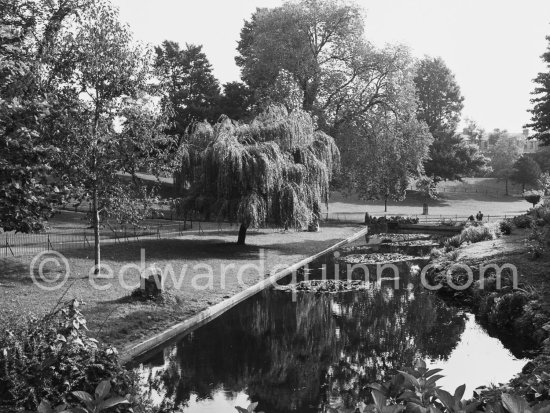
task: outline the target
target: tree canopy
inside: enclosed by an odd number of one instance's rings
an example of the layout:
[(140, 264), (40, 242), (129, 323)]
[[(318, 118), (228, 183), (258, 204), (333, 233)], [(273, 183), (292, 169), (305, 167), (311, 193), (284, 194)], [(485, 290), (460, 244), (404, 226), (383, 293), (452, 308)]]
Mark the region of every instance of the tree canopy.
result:
[(508, 196), (508, 182), (514, 173), (514, 165), (521, 155), (522, 151), (516, 140), (500, 133), (495, 131), (492, 135), (500, 136), (490, 148), (489, 154), (490, 162), (494, 176), (505, 180), (506, 186), (506, 193)]
[(169, 132), (182, 136), (192, 123), (205, 121), (214, 122), (219, 115), (220, 86), (213, 74), (211, 65), (200, 45), (186, 44), (182, 50), (177, 42), (169, 41), (164, 41), (161, 46), (156, 47), (155, 65), (156, 73), (160, 83), (159, 87), (163, 94), (162, 104), (166, 112), (170, 114), (170, 120), (173, 126)]
[[(481, 154), (476, 145), (466, 142), (456, 132), (463, 106), (463, 98), (458, 85), (452, 72), (441, 58), (426, 57), (418, 63), (414, 80), (416, 87), (419, 108), (417, 113), (418, 119), (426, 123), (434, 139), (430, 151), (429, 159), (425, 163), (425, 172), (436, 180), (459, 180), (465, 176), (483, 173), (487, 170), (488, 159)], [(474, 143), (478, 140), (483, 132), (475, 123), (470, 122), (467, 128), (467, 134)]]
[(459, 121), (464, 99), (461, 94), (460, 88), (455, 79), (454, 75), (441, 58), (426, 57), (418, 63), (415, 80), (419, 102), (419, 106), (418, 115), (419, 119), (425, 121), (429, 128), (431, 133), (435, 135), (441, 132), (455, 131)]
[[(549, 45), (546, 52), (541, 56), (547, 67), (548, 71), (539, 73), (537, 77), (533, 80), (536, 86), (532, 94), (536, 96), (530, 100), (533, 106), (530, 111), (532, 116), (531, 123), (525, 126), (532, 128), (536, 133), (529, 138), (532, 139), (538, 139), (545, 145), (550, 145), (550, 45)], [(550, 42), (550, 35), (545, 38)]]
[(191, 188), (183, 204), (184, 209), (197, 211), (205, 215), (239, 222), (241, 226), (238, 243), (244, 244), (247, 229), (268, 223), (286, 228), (304, 228), (319, 221), (322, 203), (328, 201), (329, 183), (339, 164), (339, 152), (332, 138), (315, 128), (310, 115), (300, 110), (289, 113), (283, 106), (270, 106), (252, 121), (246, 124), (235, 122), (224, 116), (217, 124), (199, 123), (188, 136), (182, 148), (182, 167), (179, 180)]
[(537, 186), (538, 180), (541, 175), (541, 170), (538, 164), (531, 157), (527, 155), (522, 155), (517, 161), (514, 165), (514, 171), (511, 177), (515, 182), (522, 184), (524, 191), (526, 185)]
[(58, 88), (60, 76), (66, 71), (67, 65), (66, 51), (59, 47), (59, 36), (63, 29), (74, 23), (77, 13), (88, 5), (89, 1), (79, 0), (42, 2), (38, 1), (2, 0), (0, 4), (0, 215), (0, 229), (27, 232), (38, 231), (43, 228), (43, 221), (51, 216), (55, 206), (63, 200), (66, 193), (65, 182), (56, 175), (52, 165), (62, 157), (62, 150), (51, 141), (63, 128), (64, 97)]

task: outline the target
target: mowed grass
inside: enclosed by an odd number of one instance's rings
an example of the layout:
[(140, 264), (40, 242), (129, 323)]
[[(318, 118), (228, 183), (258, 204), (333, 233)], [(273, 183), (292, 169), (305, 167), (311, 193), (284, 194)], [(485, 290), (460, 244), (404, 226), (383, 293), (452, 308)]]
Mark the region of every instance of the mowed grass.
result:
[[(107, 245), (102, 248), (102, 264), (111, 268), (116, 277), (109, 279), (99, 279), (88, 276), (93, 263), (93, 254), (91, 250), (77, 250), (64, 253), (70, 265), (70, 275), (64, 288), (53, 291), (45, 291), (34, 285), (29, 269), (32, 257), (0, 260), (0, 324), (8, 327), (19, 318), (31, 315), (40, 315), (50, 311), (60, 299), (65, 300), (76, 298), (84, 302), (83, 311), (87, 318), (92, 335), (122, 348), (130, 343), (145, 338), (193, 315), (204, 309), (225, 299), (260, 281), (268, 274), (276, 270), (281, 270), (302, 259), (324, 249), (353, 234), (360, 227), (346, 226), (323, 227), (318, 233), (300, 232), (249, 231), (247, 246), (236, 246), (236, 232), (205, 236), (188, 236), (177, 239), (153, 240)], [(142, 249), (145, 255), (145, 268), (154, 264), (164, 272), (167, 292), (171, 299), (162, 304), (132, 300), (129, 295), (139, 284), (140, 265)], [(56, 273), (64, 273), (50, 264), (49, 280), (55, 278)]]
[[(464, 183), (454, 182), (443, 182), (439, 184), (440, 195), (438, 199), (428, 201), (430, 216), (450, 216), (467, 217), (481, 211), (486, 216), (505, 216), (518, 215), (524, 213), (532, 206), (518, 195), (504, 196), (504, 182), (491, 178), (467, 178)], [(347, 196), (337, 192), (332, 193), (328, 211), (330, 218), (335, 219), (361, 222), (366, 212), (373, 216), (393, 215), (416, 216), (422, 216), (424, 199), (418, 192), (410, 190), (407, 194), (407, 198), (401, 202), (389, 201), (387, 214), (384, 210), (384, 200), (365, 201), (360, 199), (355, 195)], [(518, 187), (514, 187), (509, 193), (516, 193)], [(498, 197), (495, 191), (498, 187), (500, 191)]]

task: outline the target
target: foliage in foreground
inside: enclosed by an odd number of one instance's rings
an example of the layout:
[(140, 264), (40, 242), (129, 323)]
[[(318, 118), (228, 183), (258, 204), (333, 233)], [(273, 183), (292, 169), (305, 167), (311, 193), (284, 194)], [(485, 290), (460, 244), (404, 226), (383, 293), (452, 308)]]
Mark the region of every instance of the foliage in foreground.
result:
[(465, 413), (483, 412), (498, 413), (527, 413), (536, 412), (547, 413), (550, 409), (545, 402), (538, 402), (530, 405), (524, 396), (519, 394), (513, 394), (504, 389), (496, 388), (489, 389), (485, 388), (477, 389), (474, 398), (469, 400), (463, 399), (466, 388), (465, 384), (460, 386), (452, 394), (438, 386), (437, 382), (443, 377), (440, 373), (442, 369), (428, 369), (425, 362), (418, 360), (413, 368), (408, 368), (400, 371), (384, 384), (370, 384), (372, 400), (370, 404), (361, 403), (355, 408), (350, 409), (342, 406), (330, 407), (328, 411), (332, 413), (357, 412), (364, 413), (368, 412), (383, 413)]
[(128, 394), (132, 390), (134, 379), (130, 373), (119, 365), (116, 349), (104, 346), (86, 335), (86, 321), (79, 309), (80, 304), (76, 299), (66, 306), (57, 309), (41, 319), (32, 319), (7, 331), (0, 336), (0, 404), (36, 411), (42, 401), (47, 400), (43, 406), (52, 405), (81, 406), (80, 401), (87, 398), (83, 392), (94, 394), (100, 383), (104, 382), (101, 392), (96, 394), (96, 399), (100, 396), (105, 403), (112, 386), (113, 394)]

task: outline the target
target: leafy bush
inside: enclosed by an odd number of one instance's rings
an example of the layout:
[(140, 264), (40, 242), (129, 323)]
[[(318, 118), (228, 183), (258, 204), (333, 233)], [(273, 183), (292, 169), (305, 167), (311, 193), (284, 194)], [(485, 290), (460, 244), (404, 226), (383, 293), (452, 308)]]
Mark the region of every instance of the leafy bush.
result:
[(49, 401), (45, 400), (42, 401), (38, 408), (38, 413), (56, 413), (60, 412), (69, 413), (98, 413), (106, 411), (114, 407), (130, 403), (126, 398), (111, 394), (111, 385), (109, 380), (105, 380), (100, 382), (96, 388), (93, 396), (89, 393), (82, 391), (75, 391), (71, 393), (79, 402), (80, 406), (71, 408), (65, 404), (59, 405), (54, 409)]
[(444, 247), (446, 252), (448, 252), (452, 251), (452, 250), (460, 247), (462, 243), (462, 240), (461, 235), (456, 235), (444, 241)]
[(508, 393), (509, 389), (493, 388), (485, 392), (476, 392), (476, 397), (469, 400), (463, 399), (466, 387), (462, 385), (456, 388), (453, 393), (448, 392), (437, 385), (437, 381), (443, 377), (440, 373), (442, 369), (428, 369), (425, 362), (418, 360), (414, 367), (400, 371), (384, 384), (370, 384), (372, 400), (372, 405), (361, 404), (357, 409), (362, 413), (368, 412), (383, 413), (406, 413), (431, 412), (438, 413), (481, 412), (526, 413), (533, 411), (538, 411), (546, 405), (542, 403), (532, 403), (536, 405), (531, 407), (523, 396)]
[(499, 225), (500, 231), (503, 235), (510, 235), (512, 232), (512, 223), (510, 220), (506, 219), (502, 221), (501, 221)]
[(512, 219), (513, 224), (518, 228), (523, 229), (531, 227), (531, 224), (533, 220), (529, 215), (519, 215), (521, 216), (517, 216)]
[(384, 216), (380, 217), (371, 216), (367, 213), (365, 216), (365, 224), (416, 224), (420, 221), (418, 217), (412, 217), (394, 216), (388, 217)]
[(536, 259), (540, 258), (543, 254), (546, 248), (546, 238), (545, 231), (533, 223), (531, 229), (527, 242), (532, 256), (535, 260)]
[(55, 406), (76, 401), (73, 391), (84, 391), (92, 394), (99, 383), (106, 380), (110, 381), (116, 394), (129, 394), (134, 382), (134, 377), (119, 364), (117, 352), (113, 348), (100, 345), (96, 340), (87, 336), (86, 321), (79, 309), (80, 304), (76, 299), (66, 305), (53, 311), (41, 319), (33, 318), (16, 326), (0, 335), (0, 403), (29, 410), (36, 410), (43, 399)]
[(550, 225), (550, 206), (548, 205), (542, 205), (538, 207), (533, 209), (532, 209), (530, 213), (532, 217), (532, 219), (536, 221), (538, 225)]
[(500, 229), (496, 225), (492, 224), (486, 224), (479, 226), (468, 226), (461, 232), (460, 237), (462, 243), (475, 243), (490, 240), (494, 240), (500, 236)]
[(540, 202), (542, 194), (538, 191), (528, 191), (523, 194), (523, 197), (525, 200), (533, 205), (533, 207)]

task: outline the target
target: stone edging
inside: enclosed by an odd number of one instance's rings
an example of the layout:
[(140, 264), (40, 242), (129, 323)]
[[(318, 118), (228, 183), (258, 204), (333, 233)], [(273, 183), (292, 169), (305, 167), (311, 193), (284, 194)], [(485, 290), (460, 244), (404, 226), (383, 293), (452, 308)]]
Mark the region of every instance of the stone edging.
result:
[(230, 309), (273, 284), (277, 281), (289, 275), (320, 257), (360, 238), (368, 233), (368, 227), (366, 227), (351, 236), (322, 251), (300, 261), (254, 285), (219, 303), (212, 306), (156, 335), (145, 340), (121, 352), (120, 359), (121, 363), (127, 363), (135, 358), (148, 352), (158, 347), (177, 336), (193, 330), (216, 318)]

